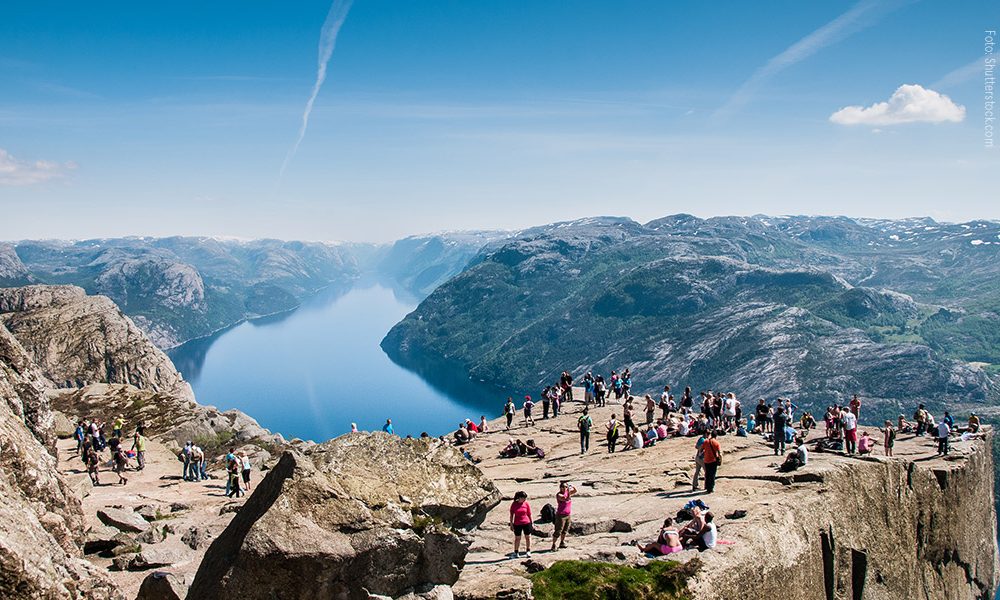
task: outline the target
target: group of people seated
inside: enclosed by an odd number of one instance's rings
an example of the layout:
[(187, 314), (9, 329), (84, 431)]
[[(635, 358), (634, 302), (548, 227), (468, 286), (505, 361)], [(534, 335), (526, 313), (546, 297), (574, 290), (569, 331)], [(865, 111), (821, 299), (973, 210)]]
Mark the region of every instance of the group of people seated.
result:
[(508, 443), (503, 449), (499, 451), (500, 458), (513, 458), (523, 456), (542, 458), (545, 456), (544, 451), (536, 445), (534, 439), (528, 439), (525, 443), (518, 439), (511, 438)]
[[(656, 556), (673, 554), (686, 549), (695, 549), (702, 551), (714, 548), (718, 542), (718, 531), (713, 514), (700, 500), (690, 504), (678, 513), (677, 519), (669, 517), (665, 519), (656, 540), (646, 545), (639, 545), (639, 550), (644, 553)], [(678, 527), (675, 523), (686, 519), (689, 521), (682, 527)]]
[(481, 416), (480, 424), (476, 425), (471, 419), (466, 419), (453, 434), (453, 445), (463, 445), (473, 440), (478, 434), (488, 432), (489, 428), (485, 416)]

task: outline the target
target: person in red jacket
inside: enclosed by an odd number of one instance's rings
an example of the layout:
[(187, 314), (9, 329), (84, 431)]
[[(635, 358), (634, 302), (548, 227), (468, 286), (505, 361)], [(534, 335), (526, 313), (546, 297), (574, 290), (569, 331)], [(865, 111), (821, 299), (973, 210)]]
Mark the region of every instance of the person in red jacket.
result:
[(521, 538), (522, 534), (525, 539), (525, 556), (530, 557), (530, 538), (533, 520), (530, 506), (527, 500), (527, 494), (523, 491), (518, 491), (515, 495), (512, 503), (510, 507), (510, 526), (514, 534), (514, 549), (510, 556), (512, 558), (518, 558)]

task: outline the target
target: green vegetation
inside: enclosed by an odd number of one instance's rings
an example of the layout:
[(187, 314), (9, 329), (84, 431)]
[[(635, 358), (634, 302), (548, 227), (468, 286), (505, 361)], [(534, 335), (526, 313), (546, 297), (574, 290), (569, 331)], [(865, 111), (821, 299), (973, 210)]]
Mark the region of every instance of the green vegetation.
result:
[(531, 575), (534, 597), (538, 600), (558, 600), (570, 598), (577, 600), (686, 600), (691, 598), (686, 589), (686, 582), (701, 565), (696, 559), (685, 564), (669, 561), (654, 561), (645, 566), (636, 567), (609, 563), (578, 561), (557, 561), (547, 569)]

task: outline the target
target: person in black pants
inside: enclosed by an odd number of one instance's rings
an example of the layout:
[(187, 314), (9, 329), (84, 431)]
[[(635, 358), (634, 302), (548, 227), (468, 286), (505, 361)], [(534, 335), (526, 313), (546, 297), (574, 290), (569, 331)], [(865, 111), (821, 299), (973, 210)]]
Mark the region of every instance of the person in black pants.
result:
[(773, 438), (774, 456), (784, 455), (786, 442), (785, 432), (785, 428), (787, 424), (787, 419), (783, 408), (778, 408), (775, 413), (773, 419), (774, 424), (773, 429)]
[(705, 475), (705, 489), (706, 493), (713, 493), (718, 469), (721, 463), (722, 457), (722, 452), (720, 444), (716, 438), (717, 434), (713, 429), (709, 437), (703, 444)]

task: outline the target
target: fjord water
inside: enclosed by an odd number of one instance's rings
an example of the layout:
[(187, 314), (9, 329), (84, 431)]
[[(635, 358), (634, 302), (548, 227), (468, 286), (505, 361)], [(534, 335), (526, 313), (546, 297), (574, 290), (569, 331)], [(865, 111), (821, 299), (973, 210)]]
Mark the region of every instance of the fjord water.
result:
[(397, 435), (445, 434), (455, 429), (462, 419), (495, 418), (505, 400), (496, 389), (478, 385), (447, 373), (433, 373), (434, 386), (417, 374), (393, 363), (378, 345), (391, 327), (415, 307), (415, 301), (399, 297), (391, 289), (378, 283), (367, 282), (348, 289), (330, 289), (320, 292), (294, 311), (241, 324), (209, 338), (195, 340), (168, 352), (172, 360), (191, 384), (200, 403), (214, 405), (221, 410), (236, 408), (254, 417), (263, 426), (286, 437), (322, 441), (348, 432), (353, 421), (363, 430), (380, 429), (387, 418), (392, 418)]

